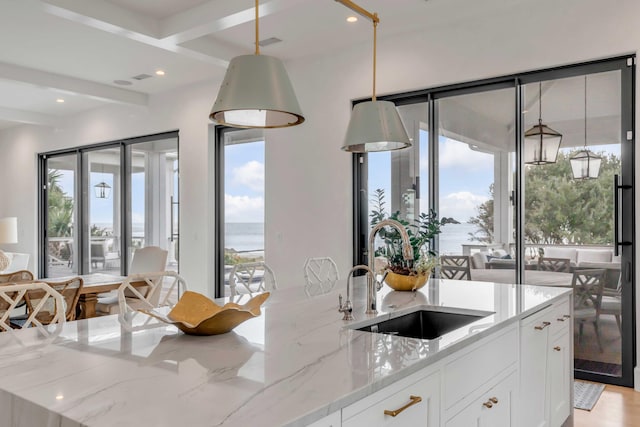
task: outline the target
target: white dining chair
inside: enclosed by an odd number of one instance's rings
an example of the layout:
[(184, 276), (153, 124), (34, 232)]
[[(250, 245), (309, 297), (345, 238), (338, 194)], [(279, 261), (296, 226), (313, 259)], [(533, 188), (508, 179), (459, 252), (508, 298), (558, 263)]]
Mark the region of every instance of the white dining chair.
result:
[(329, 257), (313, 257), (306, 260), (303, 267), (305, 280), (305, 293), (310, 297), (328, 293), (333, 289), (335, 285), (340, 279), (336, 263)]
[(141, 309), (151, 309), (166, 306), (172, 306), (176, 304), (183, 292), (187, 290), (186, 281), (174, 271), (164, 271), (162, 272), (133, 274), (128, 276), (122, 283), (118, 290), (118, 305), (120, 314)]
[[(156, 246), (148, 246), (146, 247), (137, 249), (133, 254), (132, 260), (129, 269), (129, 274), (151, 273), (164, 272), (166, 265), (168, 251)], [(98, 295), (98, 300), (96, 304), (96, 313), (102, 315), (117, 314), (119, 311), (119, 304), (117, 290)]]
[[(12, 283), (0, 286), (0, 330), (5, 331), (35, 327), (44, 335), (48, 336), (50, 332), (44, 326), (51, 324), (60, 324), (66, 322), (65, 303), (61, 294), (45, 283), (36, 282), (28, 283)], [(26, 301), (28, 308), (26, 316), (21, 316), (15, 321), (11, 321), (16, 309)], [(33, 304), (29, 303), (31, 297)]]
[(263, 262), (252, 262), (248, 263), (242, 263), (234, 265), (229, 276), (230, 296), (235, 296), (239, 294), (251, 294), (276, 289), (276, 282), (275, 275), (269, 266)]

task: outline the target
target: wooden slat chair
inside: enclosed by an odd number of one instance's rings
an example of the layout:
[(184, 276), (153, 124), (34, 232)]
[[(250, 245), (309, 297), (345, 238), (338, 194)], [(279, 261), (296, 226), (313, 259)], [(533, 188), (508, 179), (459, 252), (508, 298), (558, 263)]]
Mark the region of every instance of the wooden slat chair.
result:
[(339, 276), (336, 263), (329, 257), (318, 257), (316, 258), (309, 258), (304, 262), (305, 291), (308, 297), (329, 293), (339, 280)]
[[(266, 290), (276, 289), (276, 283), (275, 276), (271, 268), (263, 262), (253, 262), (249, 263), (242, 263), (234, 265), (229, 277), (229, 283), (231, 296), (235, 296), (241, 293), (250, 294), (268, 291)], [(243, 287), (238, 290), (238, 283)]]
[(463, 280), (471, 280), (470, 263), (470, 257), (465, 255), (442, 255), (440, 258), (440, 277), (448, 279)]
[(538, 261), (538, 270), (543, 271), (560, 272), (571, 273), (571, 263), (570, 259), (566, 258), (557, 258), (541, 257)]
[[(21, 329), (29, 327), (37, 327), (45, 336), (50, 334), (44, 327), (45, 325), (65, 322), (65, 306), (63, 297), (55, 290), (50, 286), (45, 283), (37, 282), (31, 282), (29, 283), (11, 283), (0, 286), (0, 330), (5, 331), (12, 329)], [(23, 302), (27, 302), (29, 308), (26, 317), (15, 320), (11, 317), (14, 310)]]
[[(40, 282), (48, 284), (62, 296), (65, 304), (65, 319), (68, 321), (72, 321), (76, 319), (76, 310), (80, 294), (84, 284), (82, 277), (75, 277), (64, 281), (54, 281), (56, 282), (42, 280)], [(28, 296), (29, 305), (33, 304), (32, 298)]]
[(13, 283), (30, 282), (34, 281), (34, 276), (30, 271), (26, 270), (22, 270), (10, 273), (0, 274), (0, 283)]
[(586, 269), (584, 270), (575, 270), (573, 273), (572, 285), (574, 293), (574, 318), (579, 324), (579, 329), (578, 342), (582, 343), (584, 322), (591, 321), (594, 327), (599, 348), (602, 353), (603, 350), (600, 336), (599, 325), (599, 317), (601, 313), (601, 308), (605, 278), (606, 269)]

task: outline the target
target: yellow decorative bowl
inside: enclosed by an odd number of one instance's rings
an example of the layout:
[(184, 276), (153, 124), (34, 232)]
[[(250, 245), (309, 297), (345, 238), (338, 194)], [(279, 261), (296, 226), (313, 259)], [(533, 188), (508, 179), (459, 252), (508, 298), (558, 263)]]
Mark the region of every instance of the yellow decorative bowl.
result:
[(228, 303), (221, 307), (203, 295), (192, 291), (186, 291), (175, 306), (166, 316), (155, 311), (145, 310), (140, 311), (164, 322), (175, 325), (186, 334), (195, 335), (210, 335), (223, 334), (230, 331), (241, 323), (251, 318), (261, 315), (260, 307), (271, 293), (267, 292), (255, 296), (244, 305)]
[(416, 290), (422, 288), (426, 284), (428, 280), (430, 275), (430, 271), (424, 274), (418, 275), (402, 275), (391, 272), (393, 271), (389, 271), (385, 279), (385, 283), (393, 289), (397, 291), (411, 291)]

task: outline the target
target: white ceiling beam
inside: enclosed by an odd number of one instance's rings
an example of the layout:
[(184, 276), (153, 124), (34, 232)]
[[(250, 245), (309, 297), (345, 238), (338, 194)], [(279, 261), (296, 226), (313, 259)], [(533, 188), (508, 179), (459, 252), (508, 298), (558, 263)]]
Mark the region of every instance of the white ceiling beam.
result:
[(227, 60), (213, 56), (178, 45), (171, 40), (159, 38), (158, 33), (159, 21), (109, 3), (102, 0), (84, 0), (80, 2), (73, 0), (43, 0), (43, 7), (46, 12), (64, 19), (84, 25), (122, 37), (182, 55), (197, 60), (225, 68), (229, 65)]
[(125, 29), (131, 32), (157, 38), (159, 34), (159, 22), (155, 19), (129, 10), (103, 0), (43, 0), (43, 8), (49, 13), (72, 21), (79, 22), (104, 31), (111, 32), (116, 28)]
[[(251, 0), (229, 0), (225, 2), (218, 0), (212, 0), (208, 2), (182, 12), (163, 20), (161, 26), (162, 38), (171, 41), (175, 44), (183, 43), (255, 20), (255, 3)], [(309, 1), (311, 0), (271, 0), (260, 3), (259, 8), (259, 16), (263, 17), (274, 14)]]
[(26, 83), (39, 87), (44, 87), (67, 93), (75, 94), (103, 101), (144, 106), (148, 105), (148, 96), (144, 93), (118, 88), (103, 84), (58, 74), (33, 69), (6, 63), (0, 63), (0, 78)]
[(52, 116), (44, 114), (8, 108), (4, 107), (0, 107), (0, 120), (11, 122), (36, 125), (53, 126), (55, 122), (55, 118)]

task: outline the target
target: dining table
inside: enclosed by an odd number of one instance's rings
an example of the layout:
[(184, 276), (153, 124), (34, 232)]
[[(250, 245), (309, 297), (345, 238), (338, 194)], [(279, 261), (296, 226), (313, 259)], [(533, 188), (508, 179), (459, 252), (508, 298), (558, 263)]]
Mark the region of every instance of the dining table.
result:
[(52, 283), (59, 281), (64, 281), (75, 277), (79, 277), (83, 279), (83, 286), (79, 293), (78, 308), (76, 318), (81, 319), (91, 318), (96, 316), (96, 305), (98, 301), (98, 294), (105, 293), (116, 290), (119, 288), (126, 276), (113, 275), (101, 273), (94, 273), (83, 275), (62, 277), (47, 279), (47, 282)]

